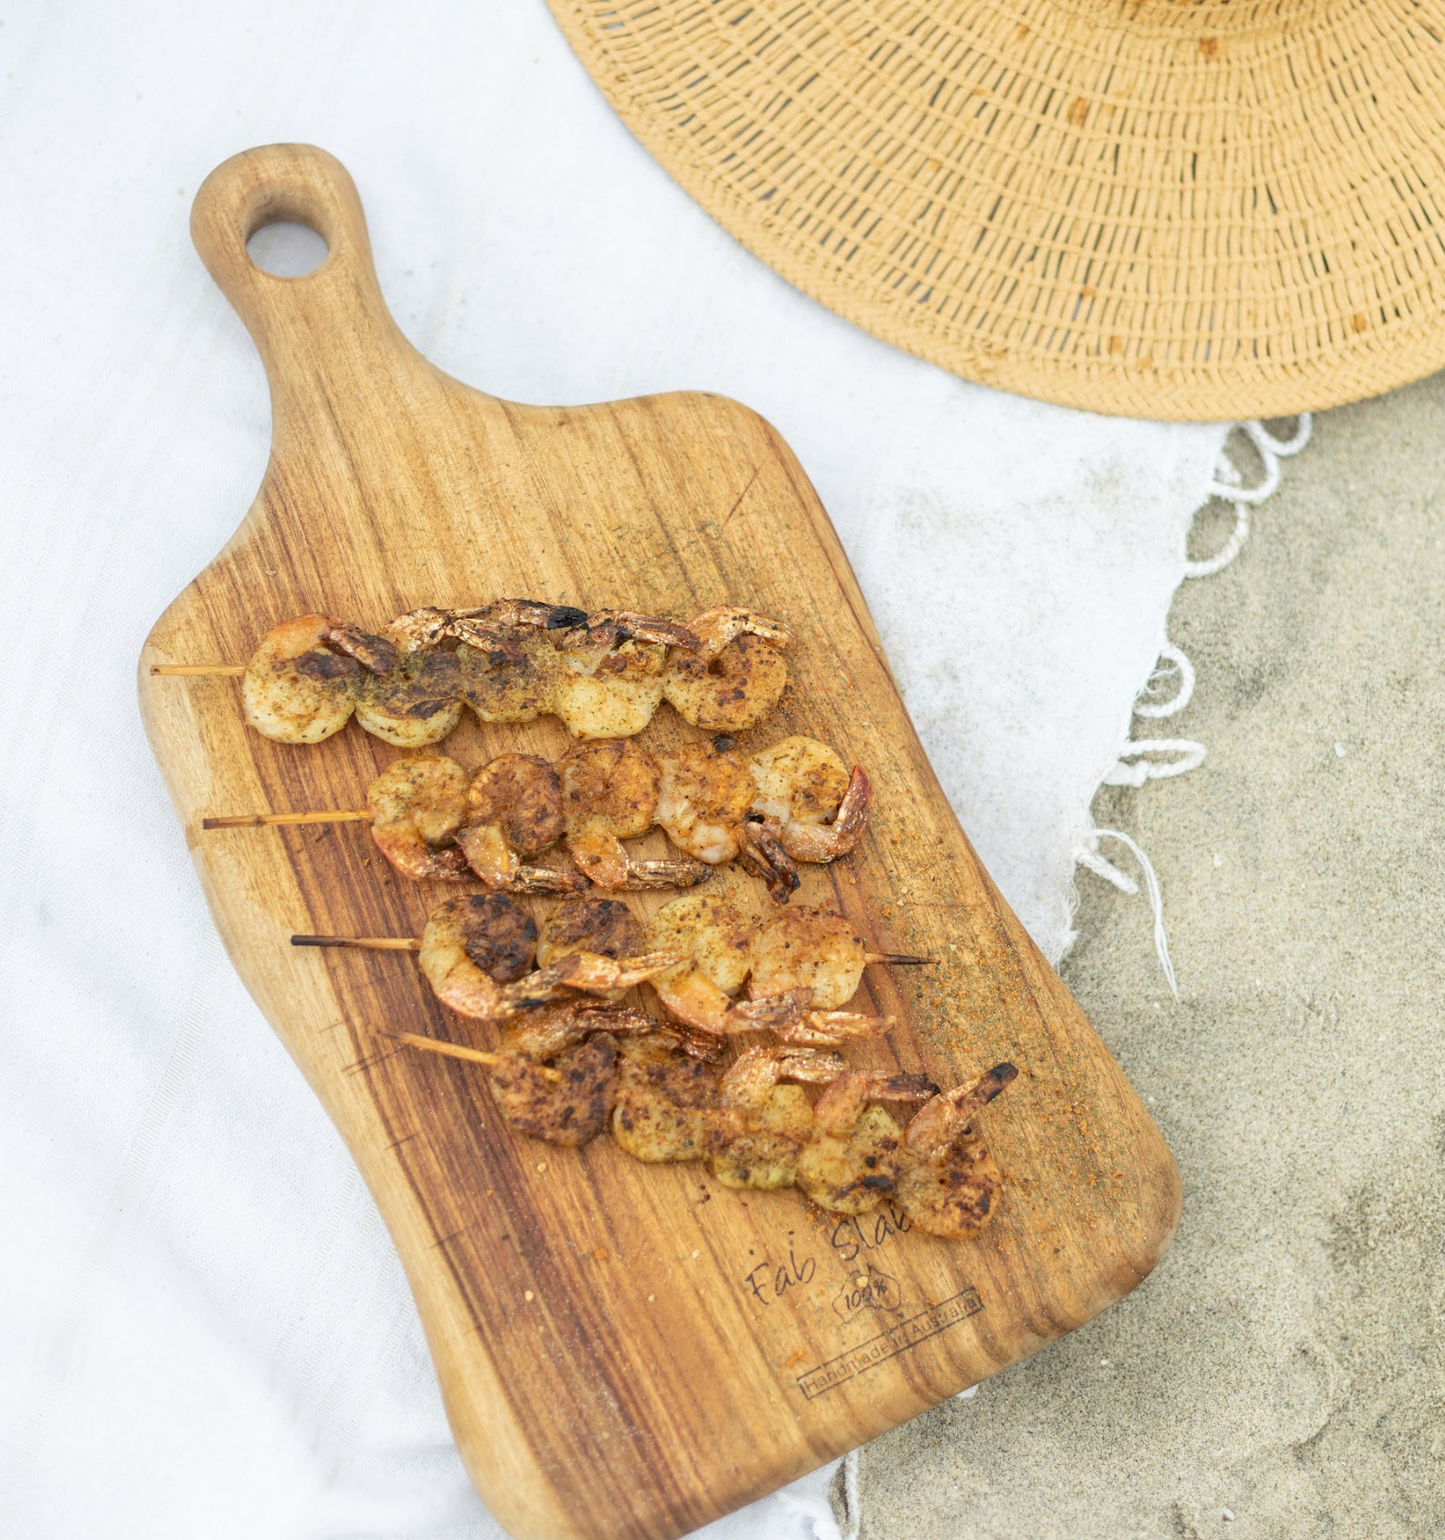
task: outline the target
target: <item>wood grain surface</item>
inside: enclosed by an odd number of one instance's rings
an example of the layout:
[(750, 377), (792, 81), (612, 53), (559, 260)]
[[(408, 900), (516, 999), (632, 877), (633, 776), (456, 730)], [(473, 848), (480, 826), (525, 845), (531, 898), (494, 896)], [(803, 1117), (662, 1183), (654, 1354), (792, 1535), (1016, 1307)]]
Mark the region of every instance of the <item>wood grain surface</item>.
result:
[[(1174, 1162), (1122, 1073), (989, 881), (943, 796), (901, 704), (861, 595), (824, 510), (788, 447), (762, 418), (730, 400), (693, 392), (573, 408), (517, 406), (467, 388), (426, 363), (392, 322), (376, 283), (361, 206), (345, 169), (317, 148), (279, 145), (235, 156), (205, 181), (192, 212), (196, 248), (255, 338), (273, 393), (273, 451), (259, 495), (231, 542), (156, 623), (141, 660), (142, 711), (224, 941), (243, 979), (341, 1130), (385, 1217), (420, 1309), (459, 1449), (487, 1505), (517, 1537), (673, 1537), (753, 1499), (1008, 1365), (1087, 1320), (1146, 1276), (1171, 1237), (1180, 1201)], [(485, 1031), (440, 1009), (409, 954), (292, 949), (291, 932), (415, 936), (446, 887), (398, 879), (358, 824), (201, 832), (207, 814), (361, 807), (369, 780), (400, 754), (352, 725), (313, 748), (273, 743), (244, 726), (236, 679), (152, 677), (152, 663), (243, 662), (277, 620), (317, 609), (373, 628), (419, 604), (471, 605), (511, 595), (687, 616), (727, 600), (783, 617), (797, 633), (785, 699), (743, 747), (805, 731), (869, 769), (878, 793), (860, 849), (832, 867), (805, 867), (797, 900), (840, 909), (874, 948), (938, 956), (934, 969), (868, 970), (857, 1008), (896, 1014), (892, 1038), (849, 1051), (856, 1063), (900, 1065), (953, 1085), (1006, 1058), (1021, 1076), (979, 1120), (1007, 1178), (997, 1219), (975, 1239), (950, 1243), (911, 1232), (890, 1204), (856, 1221), (816, 1212), (796, 1193), (723, 1189), (701, 1166), (643, 1166), (603, 1138), (578, 1151), (544, 1146), (507, 1129), (476, 1066), (409, 1052), (374, 1034), (382, 1026), (483, 1043)], [(267, 275), (245, 253), (255, 229), (285, 218), (312, 225), (329, 245), (321, 267), (298, 279)], [(557, 721), (482, 729), (470, 715), (443, 748), (470, 768), (504, 749), (558, 756), (569, 744)], [(663, 706), (639, 741), (655, 750), (701, 736)], [(770, 904), (756, 880), (728, 872), (712, 886), (762, 916)], [(631, 895), (645, 915), (669, 896)]]

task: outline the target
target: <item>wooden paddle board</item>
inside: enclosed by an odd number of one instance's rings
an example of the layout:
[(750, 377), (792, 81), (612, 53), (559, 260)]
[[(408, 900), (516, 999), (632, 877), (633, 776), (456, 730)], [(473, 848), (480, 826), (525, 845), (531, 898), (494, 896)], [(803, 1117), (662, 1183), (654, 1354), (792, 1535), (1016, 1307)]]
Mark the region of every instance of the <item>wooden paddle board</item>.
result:
[[(341, 1130), (389, 1225), (421, 1313), (458, 1446), (487, 1506), (518, 1537), (670, 1537), (691, 1530), (880, 1434), (1075, 1328), (1141, 1281), (1169, 1241), (1180, 1205), (1169, 1151), (1116, 1064), (997, 892), (951, 812), (908, 720), (853, 574), (818, 498), (779, 434), (743, 405), (698, 392), (579, 407), (518, 406), (468, 388), (429, 365), (399, 332), (377, 288), (361, 205), (343, 166), (311, 146), (272, 146), (235, 156), (206, 179), (192, 211), (196, 248), (255, 339), (272, 389), (273, 451), (258, 496), (230, 543), (158, 620), (139, 671), (143, 713), (224, 941), (242, 977)], [(151, 664), (246, 660), (270, 625), (315, 610), (373, 628), (421, 604), (469, 607), (503, 595), (687, 617), (727, 601), (783, 618), (797, 633), (784, 700), (742, 747), (807, 732), (868, 769), (877, 793), (860, 848), (831, 867), (806, 867), (798, 901), (840, 909), (875, 948), (938, 957), (932, 969), (869, 969), (857, 1007), (897, 1016), (891, 1038), (849, 1050), (854, 1062), (921, 1070), (952, 1086), (1007, 1058), (1021, 1075), (978, 1121), (1007, 1178), (996, 1219), (973, 1239), (947, 1242), (920, 1235), (892, 1203), (854, 1220), (812, 1210), (798, 1191), (740, 1192), (720, 1186), (702, 1165), (644, 1166), (604, 1138), (573, 1151), (519, 1137), (502, 1122), (480, 1068), (398, 1048), (377, 1027), (463, 1038), (467, 1025), (439, 1008), (410, 954), (293, 949), (292, 932), (415, 936), (447, 886), (403, 882), (377, 853), (364, 824), (202, 832), (208, 814), (363, 807), (367, 783), (399, 754), (353, 724), (318, 746), (276, 744), (245, 726), (236, 679), (153, 677)], [(557, 720), (483, 729), (470, 717), (440, 748), (471, 768), (507, 749), (558, 757), (570, 744)], [(329, 247), (321, 266), (302, 278), (269, 276), (246, 255), (250, 235), (282, 219), (313, 226)], [(639, 741), (654, 751), (703, 736), (663, 705)], [(770, 902), (752, 877), (728, 872), (713, 886), (763, 917)], [(634, 896), (649, 911), (667, 895)]]

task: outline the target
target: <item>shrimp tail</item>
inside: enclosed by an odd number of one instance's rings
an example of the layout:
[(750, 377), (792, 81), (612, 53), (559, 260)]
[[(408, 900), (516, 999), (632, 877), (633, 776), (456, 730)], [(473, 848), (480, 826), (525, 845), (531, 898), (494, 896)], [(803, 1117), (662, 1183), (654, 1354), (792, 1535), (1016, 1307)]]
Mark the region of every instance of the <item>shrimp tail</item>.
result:
[(495, 624), (546, 630), (569, 629), (585, 624), (588, 612), (573, 606), (557, 605), (529, 599), (504, 599), (487, 606), (466, 610), (457, 610), (450, 612), (454, 621), (489, 620)]
[(1005, 1061), (992, 1067), (971, 1087), (965, 1091), (961, 1087), (945, 1094), (953, 1105), (955, 1112), (964, 1118), (987, 1105), (999, 1095), (1018, 1075), (1018, 1070), (1012, 1063)]
[(471, 873), (462, 851), (455, 846), (430, 848), (405, 832), (378, 825), (371, 830), (373, 841), (390, 863), (405, 876), (414, 880), (460, 881), (469, 877)]
[(812, 1046), (790, 1046), (776, 1050), (780, 1078), (806, 1083), (829, 1084), (847, 1071), (847, 1064), (840, 1054), (821, 1050)]
[(915, 1100), (924, 1101), (938, 1094), (939, 1089), (935, 1081), (925, 1075), (914, 1073), (899, 1073), (883, 1076), (870, 1084), (870, 1094), (880, 1100)]
[(780, 1035), (786, 1033), (800, 1021), (813, 994), (810, 987), (800, 987), (779, 993), (732, 1004), (727, 1012), (730, 1020), (736, 1022), (735, 1031), (772, 1031)]
[(815, 824), (792, 822), (780, 829), (779, 838), (789, 857), (796, 861), (825, 864), (851, 852), (862, 835), (873, 795), (871, 781), (862, 767), (854, 765), (847, 788), (831, 824)]
[(659, 1030), (657, 1022), (650, 1017), (654, 1034), (689, 1057), (704, 1063), (715, 1064), (721, 1061), (725, 1052), (722, 1041), (713, 1035), (690, 1027), (684, 1024), (675, 1024)]
[(570, 606), (554, 606), (535, 601), (507, 599), (476, 609), (447, 611), (443, 633), (485, 654), (493, 665), (521, 662), (525, 656), (520, 633), (527, 630), (568, 630), (585, 622), (586, 613)]
[(354, 659), (369, 672), (378, 676), (388, 675), (397, 662), (396, 648), (383, 638), (367, 633), (352, 625), (345, 623), (330, 622), (322, 633), (322, 639), (329, 647)]
[(846, 854), (852, 850), (863, 830), (873, 795), (871, 781), (862, 767), (855, 764), (851, 770), (848, 788), (839, 806), (832, 828), (838, 847), (837, 854)]
[(700, 638), (703, 658), (712, 660), (741, 635), (752, 634), (778, 647), (790, 646), (795, 639), (791, 630), (780, 621), (743, 607), (722, 605), (698, 615), (690, 624)]
[(584, 622), (569, 628), (560, 645), (567, 651), (610, 651), (630, 640), (676, 646), (695, 652), (701, 645), (701, 641), (693, 632), (678, 624), (659, 618), (626, 611), (599, 611), (586, 616)]
[(779, 1030), (779, 1037), (792, 1045), (834, 1046), (852, 1039), (887, 1035), (896, 1022), (894, 1017), (835, 1010), (807, 1012), (801, 1021)]
[(586, 966), (579, 970), (579, 979), (575, 980), (572, 987), (591, 990), (598, 989), (613, 990), (631, 988), (649, 980), (685, 960), (680, 954), (673, 952), (655, 952), (616, 959), (585, 953), (577, 955), (587, 960)]
[(619, 640), (635, 639), (640, 641), (676, 646), (693, 652), (702, 646), (701, 640), (694, 632), (679, 624), (633, 612), (619, 611), (609, 617), (618, 626)]
[(908, 1125), (906, 1141), (909, 1148), (930, 1157), (938, 1155), (958, 1138), (968, 1133), (969, 1120), (975, 1113), (995, 1099), (1018, 1074), (1016, 1066), (1006, 1061), (989, 1068), (975, 1083), (936, 1094), (920, 1108)]
[(582, 1032), (601, 1031), (611, 1036), (635, 1036), (656, 1033), (658, 1024), (653, 1017), (641, 1010), (599, 1006), (590, 1001), (577, 1001), (573, 1019)]
[(618, 887), (623, 890), (642, 890), (654, 888), (684, 888), (696, 886), (708, 880), (712, 875), (712, 868), (700, 861), (688, 860), (673, 860), (628, 861), (624, 878)]
[(765, 882), (770, 897), (777, 903), (786, 903), (801, 883), (795, 863), (784, 847), (778, 822), (774, 819), (751, 815), (740, 827), (742, 844), (741, 857)]
[(508, 845), (501, 827), (496, 824), (474, 824), (459, 831), (456, 838), (467, 866), (492, 891), (543, 894), (567, 894), (583, 891), (591, 885), (588, 877), (577, 871), (523, 865), (514, 850)]
[(452, 613), (432, 606), (426, 606), (408, 612), (392, 621), (387, 628), (389, 633), (403, 643), (407, 649), (414, 650), (434, 645), (448, 635)]
[(616, 959), (585, 951), (559, 959), (510, 986), (507, 992), (523, 1004), (542, 1003), (558, 998), (566, 989), (596, 994), (634, 987), (684, 960), (678, 953), (660, 952)]
[(590, 880), (582, 873), (574, 871), (562, 871), (550, 868), (520, 865), (512, 874), (505, 890), (535, 894), (574, 894), (585, 890), (591, 886)]

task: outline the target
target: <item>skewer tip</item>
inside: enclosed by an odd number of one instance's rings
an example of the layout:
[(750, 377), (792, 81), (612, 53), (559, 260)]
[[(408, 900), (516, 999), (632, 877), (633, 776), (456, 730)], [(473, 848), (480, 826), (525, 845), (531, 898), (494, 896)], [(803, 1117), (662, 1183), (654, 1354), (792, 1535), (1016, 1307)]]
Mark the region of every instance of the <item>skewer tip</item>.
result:
[(284, 825), (320, 824), (365, 821), (372, 818), (370, 810), (342, 810), (295, 813), (261, 813), (241, 815), (230, 815), (202, 818), (201, 825), (203, 830)]
[(348, 937), (302, 934), (293, 934), (290, 938), (290, 944), (295, 947), (307, 947), (402, 951), (419, 951), (421, 946), (420, 938), (392, 937)]
[(153, 676), (208, 677), (242, 677), (246, 671), (246, 665), (213, 663), (214, 664), (150, 664), (149, 673)]

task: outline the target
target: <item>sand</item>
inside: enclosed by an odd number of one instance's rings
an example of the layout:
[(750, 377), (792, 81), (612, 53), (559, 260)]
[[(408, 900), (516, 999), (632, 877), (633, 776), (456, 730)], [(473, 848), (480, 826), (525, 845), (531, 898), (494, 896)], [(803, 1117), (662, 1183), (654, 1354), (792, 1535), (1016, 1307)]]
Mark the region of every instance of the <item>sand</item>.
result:
[(1098, 822), (1133, 831), (1159, 869), (1182, 998), (1171, 1001), (1153, 956), (1146, 910), (1085, 876), (1079, 942), (1063, 974), (1154, 1113), (1182, 1168), (1184, 1219), (1168, 1257), (1136, 1293), (1067, 1340), (865, 1449), (861, 1479), (866, 1540), (1192, 1540), (1196, 1537), (1366, 1540), (1445, 1535), (1445, 862), (1445, 668), (1445, 375), (1378, 400), (1319, 417), (1312, 446), (1287, 467), (1283, 489), (1257, 513), (1252, 541), (1227, 573), (1187, 586), (1175, 603), (1170, 631), (1200, 669), (1195, 703), (1169, 727), (1209, 745), (1207, 766), (1190, 776), (1098, 798)]

